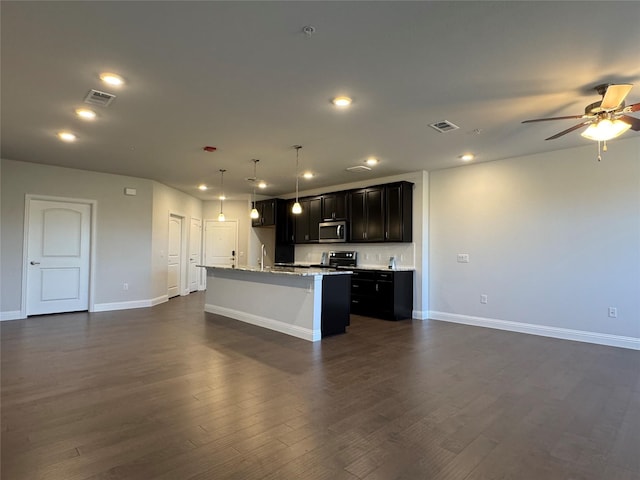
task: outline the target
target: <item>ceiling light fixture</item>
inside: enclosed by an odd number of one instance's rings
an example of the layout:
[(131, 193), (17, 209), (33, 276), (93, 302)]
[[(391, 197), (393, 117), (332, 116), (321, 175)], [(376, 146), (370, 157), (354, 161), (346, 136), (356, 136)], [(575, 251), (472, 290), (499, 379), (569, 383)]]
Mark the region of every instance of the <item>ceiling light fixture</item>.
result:
[(202, 191), (205, 191), (209, 188), (204, 184), (202, 184), (198, 186), (198, 189)]
[(605, 118), (595, 123), (590, 124), (589, 127), (580, 135), (585, 138), (596, 141), (606, 141), (618, 137), (628, 130), (632, 125), (619, 119), (612, 120), (608, 118)]
[(459, 157), (462, 161), (467, 162), (472, 160), (475, 158), (474, 154), (470, 153), (466, 153), (459, 156)]
[(257, 180), (257, 164), (259, 161), (259, 159), (253, 159), (254, 166), (253, 187), (253, 195), (252, 208), (250, 212), (250, 218), (253, 219), (258, 219), (260, 215), (256, 207), (255, 190), (255, 183)]
[(303, 178), (308, 179), (310, 179), (314, 177), (314, 174), (311, 172), (306, 172), (303, 174)]
[(88, 120), (92, 120), (96, 118), (96, 113), (92, 110), (83, 108), (79, 108), (75, 110), (76, 115), (81, 118), (84, 119)]
[(365, 163), (368, 165), (372, 166), (378, 164), (379, 160), (377, 158), (373, 157), (370, 157), (366, 159)]
[(73, 142), (78, 138), (73, 133), (66, 131), (59, 131), (57, 135), (60, 140), (67, 142)]
[(220, 196), (220, 212), (218, 216), (218, 221), (220, 222), (224, 222), (225, 220), (225, 216), (223, 212), (223, 203), (226, 197), (225, 198), (224, 191), (224, 185), (223, 181), (224, 173), (227, 171), (224, 169), (220, 169), (221, 177), (221, 192), (222, 192)]
[(296, 168), (295, 172), (296, 176), (296, 199), (291, 211), (293, 214), (298, 215), (302, 213), (302, 208), (298, 198), (299, 192), (299, 176), (298, 172), (299, 164), (299, 150), (303, 147), (300, 145), (295, 145), (291, 148), (296, 148)]
[(260, 189), (264, 189), (268, 186), (267, 185), (264, 181), (260, 181), (258, 184), (258, 186)]
[(108, 72), (105, 72), (100, 74), (100, 79), (105, 83), (109, 85), (118, 87), (124, 84), (124, 81), (122, 77), (116, 74)]
[(340, 107), (345, 107), (349, 106), (352, 102), (352, 99), (346, 96), (339, 96), (332, 99), (332, 102), (335, 106)]

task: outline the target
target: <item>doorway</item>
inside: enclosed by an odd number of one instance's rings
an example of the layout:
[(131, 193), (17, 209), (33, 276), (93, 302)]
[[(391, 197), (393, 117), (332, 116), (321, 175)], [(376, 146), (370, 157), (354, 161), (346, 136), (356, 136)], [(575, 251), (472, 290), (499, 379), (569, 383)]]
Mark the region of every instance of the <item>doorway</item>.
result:
[(169, 214), (169, 221), (168, 243), (167, 258), (167, 292), (168, 298), (172, 298), (176, 296), (180, 295), (183, 276), (183, 257), (182, 253), (183, 245), (183, 227), (184, 217), (173, 214)]
[(189, 240), (189, 291), (192, 292), (198, 291), (201, 285), (202, 271), (197, 265), (201, 264), (202, 234), (202, 220), (193, 218), (191, 220)]
[(205, 265), (212, 266), (235, 266), (237, 257), (237, 229), (238, 231), (237, 221), (233, 220), (222, 222), (207, 220), (205, 224)]

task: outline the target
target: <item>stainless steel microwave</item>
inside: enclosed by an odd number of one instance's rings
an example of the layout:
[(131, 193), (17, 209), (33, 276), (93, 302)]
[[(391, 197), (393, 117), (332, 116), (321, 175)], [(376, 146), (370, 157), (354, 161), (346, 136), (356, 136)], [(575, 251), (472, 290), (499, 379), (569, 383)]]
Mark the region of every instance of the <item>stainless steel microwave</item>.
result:
[(347, 221), (331, 221), (329, 222), (323, 222), (319, 224), (319, 243), (338, 243), (347, 241)]

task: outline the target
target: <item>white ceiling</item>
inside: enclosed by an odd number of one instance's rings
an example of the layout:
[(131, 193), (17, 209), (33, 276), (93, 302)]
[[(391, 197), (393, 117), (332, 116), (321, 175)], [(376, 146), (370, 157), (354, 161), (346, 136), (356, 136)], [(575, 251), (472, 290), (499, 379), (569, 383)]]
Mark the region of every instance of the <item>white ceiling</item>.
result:
[[(251, 192), (252, 158), (259, 158), (258, 176), (270, 183), (265, 195), (289, 194), (295, 186), (295, 152), (290, 145), (301, 144), (301, 169), (315, 171), (315, 179), (301, 182), (301, 190), (425, 169), (430, 170), (461, 165), (458, 155), (471, 150), (481, 162), (588, 144), (576, 131), (552, 142), (543, 139), (578, 122), (569, 120), (522, 125), (524, 119), (583, 113), (585, 105), (601, 98), (591, 88), (600, 83), (635, 83), (626, 104), (640, 102), (640, 2), (368, 2), (186, 2), (21, 2), (1, 1), (2, 158), (151, 178), (203, 199), (212, 199), (219, 193), (219, 169), (224, 167), (226, 196), (239, 197)], [(73, 114), (91, 87), (118, 95), (110, 107), (95, 107), (99, 118), (87, 124)], [(101, 85), (97, 75), (105, 70), (122, 74), (127, 84), (119, 90)], [(345, 167), (360, 165), (370, 154), (379, 157), (382, 163), (367, 174), (345, 172)], [(427, 124), (447, 119), (461, 129), (441, 135)], [(337, 110), (329, 100), (340, 93), (354, 98), (349, 110)], [(64, 128), (79, 135), (75, 144), (61, 143), (54, 134)], [(195, 189), (201, 181), (216, 187), (204, 193)], [(309, 38), (301, 30), (308, 24), (317, 32)], [(216, 153), (203, 152), (205, 145), (217, 146)]]

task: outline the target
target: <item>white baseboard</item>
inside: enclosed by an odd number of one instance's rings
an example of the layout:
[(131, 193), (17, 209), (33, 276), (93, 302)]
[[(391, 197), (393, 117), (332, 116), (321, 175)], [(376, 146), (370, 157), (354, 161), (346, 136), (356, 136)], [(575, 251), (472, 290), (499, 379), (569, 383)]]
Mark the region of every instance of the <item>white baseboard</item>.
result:
[(0, 312), (0, 321), (16, 320), (24, 318), (21, 314), (21, 313), (20, 309), (16, 311), (10, 311)]
[(252, 314), (236, 310), (209, 304), (205, 304), (204, 311), (228, 317), (258, 326), (290, 335), (299, 338), (310, 341), (317, 341), (321, 340), (321, 331), (304, 328), (286, 323), (273, 319)]
[(586, 331), (576, 330), (532, 324), (509, 321), (434, 311), (429, 311), (429, 317), (430, 319), (509, 331), (583, 342), (631, 349), (636, 350), (640, 350), (640, 338), (614, 335)]
[(151, 307), (168, 301), (168, 295), (164, 295), (148, 300), (141, 300), (121, 302), (104, 303), (100, 304), (94, 304), (93, 312), (99, 312), (140, 308)]

